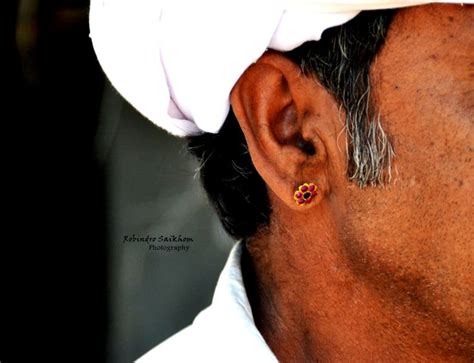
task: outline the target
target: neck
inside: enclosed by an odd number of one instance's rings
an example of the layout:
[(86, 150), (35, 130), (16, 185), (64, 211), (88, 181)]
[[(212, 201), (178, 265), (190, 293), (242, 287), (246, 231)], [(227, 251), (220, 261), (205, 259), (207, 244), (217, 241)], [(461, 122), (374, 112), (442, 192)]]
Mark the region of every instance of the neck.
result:
[[(426, 313), (418, 312), (411, 302), (392, 298), (393, 292), (387, 293), (360, 276), (349, 259), (345, 256), (343, 244), (339, 239), (333, 221), (320, 219), (312, 224), (310, 231), (302, 229), (295, 230), (281, 221), (267, 233), (249, 241), (243, 257), (244, 278), (257, 327), (274, 353), (280, 361), (394, 361), (427, 361), (432, 362), (469, 361), (447, 343), (437, 324), (429, 320)], [(278, 220), (291, 220), (293, 225), (300, 225), (294, 218)], [(314, 231), (326, 231), (321, 234)]]

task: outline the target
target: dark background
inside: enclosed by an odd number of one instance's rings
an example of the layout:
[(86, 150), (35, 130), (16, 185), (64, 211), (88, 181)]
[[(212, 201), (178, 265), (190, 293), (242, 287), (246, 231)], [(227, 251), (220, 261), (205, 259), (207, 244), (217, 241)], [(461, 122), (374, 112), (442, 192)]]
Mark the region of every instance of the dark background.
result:
[[(2, 119), (3, 183), (0, 271), (1, 275), (0, 358), (1, 363), (38, 361), (59, 362), (131, 362), (161, 341), (191, 322), (196, 313), (209, 304), (216, 281), (231, 245), (209, 207), (194, 175), (195, 164), (185, 152), (183, 141), (172, 137), (143, 118), (121, 98), (105, 78), (96, 60), (88, 34), (88, 1), (60, 1), (21, 0), (7, 2), (3, 76), (4, 111)], [(189, 252), (170, 253), (151, 251), (143, 244), (123, 243), (123, 235), (141, 236), (180, 235), (193, 239)]]

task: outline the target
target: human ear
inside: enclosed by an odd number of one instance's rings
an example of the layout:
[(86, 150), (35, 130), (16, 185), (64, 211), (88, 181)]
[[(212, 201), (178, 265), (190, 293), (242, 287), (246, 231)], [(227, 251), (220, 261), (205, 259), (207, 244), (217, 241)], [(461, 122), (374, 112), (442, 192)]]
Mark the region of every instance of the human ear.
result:
[[(314, 182), (319, 190), (310, 206), (319, 204), (329, 192), (330, 188), (328, 177), (331, 171), (345, 169), (345, 158), (341, 158), (340, 151), (334, 149), (338, 132), (342, 127), (340, 111), (333, 97), (312, 77), (306, 77), (295, 63), (280, 53), (271, 51), (266, 53), (242, 75), (231, 92), (231, 105), (246, 139), (253, 164), (272, 192), (290, 208), (300, 208), (293, 198), (296, 187), (306, 182)], [(329, 158), (328, 151), (334, 152), (340, 156)], [(335, 160), (337, 165), (331, 165), (330, 160)]]

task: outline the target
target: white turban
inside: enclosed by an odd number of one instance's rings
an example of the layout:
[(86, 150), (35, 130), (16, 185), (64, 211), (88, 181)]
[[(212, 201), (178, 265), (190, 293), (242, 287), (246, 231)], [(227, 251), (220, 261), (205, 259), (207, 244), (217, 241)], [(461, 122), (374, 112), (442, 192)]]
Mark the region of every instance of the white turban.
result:
[(226, 0), (215, 1), (207, 0), (91, 0), (90, 15), (90, 29), (94, 48), (101, 66), (113, 85), (129, 103), (154, 123), (176, 136), (195, 135), (203, 132), (218, 133), (229, 111), (229, 95), (232, 88), (244, 71), (268, 49), (287, 51), (295, 48), (308, 40), (319, 40), (324, 30), (347, 22), (363, 10), (394, 8), (437, 2), (460, 2), (449, 0), (438, 1), (398, 0)]

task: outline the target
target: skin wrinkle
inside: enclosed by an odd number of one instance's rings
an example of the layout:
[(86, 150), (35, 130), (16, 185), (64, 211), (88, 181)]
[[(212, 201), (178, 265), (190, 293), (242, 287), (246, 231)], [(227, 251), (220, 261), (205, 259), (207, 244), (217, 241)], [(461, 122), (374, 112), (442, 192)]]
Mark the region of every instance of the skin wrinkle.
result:
[[(442, 332), (447, 330), (451, 333), (443, 334), (443, 340), (453, 340), (466, 346), (466, 354), (470, 354), (472, 347), (472, 333), (457, 326), (455, 321), (446, 317), (443, 313), (433, 309), (424, 299), (418, 297), (425, 293), (426, 288), (433, 287), (436, 283), (428, 279), (409, 272), (409, 271), (404, 272), (401, 268), (394, 269), (380, 261), (370, 261), (370, 255), (361, 256), (353, 252), (347, 254), (348, 260), (352, 262), (352, 269), (360, 276), (364, 277), (363, 281), (371, 284), (375, 290), (379, 292), (386, 305), (391, 305), (391, 307), (396, 313), (396, 318), (400, 320), (404, 320), (406, 325), (407, 318), (411, 320), (415, 326), (418, 318), (436, 320), (436, 322)], [(431, 350), (436, 341), (425, 343), (425, 349)], [(409, 310), (410, 313), (415, 312), (412, 317), (407, 317), (406, 311), (401, 312), (401, 310)], [(378, 267), (366, 269), (368, 265)], [(354, 244), (353, 239), (349, 243)], [(429, 296), (430, 299), (436, 296)]]

